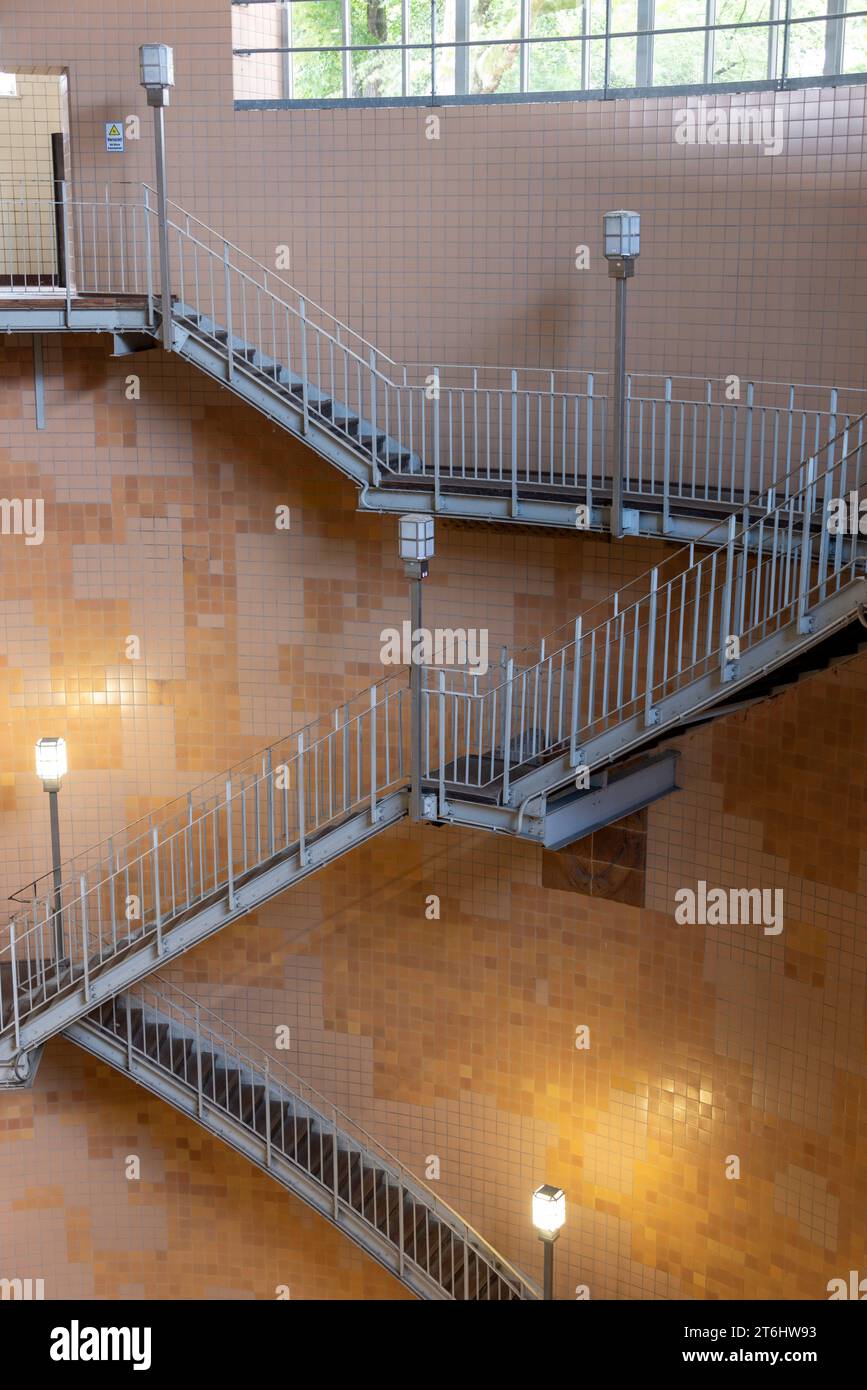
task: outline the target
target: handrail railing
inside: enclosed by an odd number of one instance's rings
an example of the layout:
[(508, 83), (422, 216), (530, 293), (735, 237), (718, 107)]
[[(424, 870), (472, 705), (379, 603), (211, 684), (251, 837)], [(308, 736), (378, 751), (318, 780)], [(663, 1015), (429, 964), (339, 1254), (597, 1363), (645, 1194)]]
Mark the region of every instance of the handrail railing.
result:
[[(216, 775), (194, 785), (186, 791), (161, 803), (151, 811), (126, 824), (118, 835), (109, 836), (62, 861), (60, 891), (77, 890), (82, 873), (102, 872), (113, 859), (135, 856), (144, 842), (149, 848), (155, 827), (163, 834), (172, 826), (188, 822), (191, 810), (211, 805), (223, 796), (228, 780), (239, 790), (250, 785), (266, 766), (276, 770), (287, 760), (297, 756), (298, 740), (303, 737), (307, 750), (320, 738), (329, 736), (337, 719), (343, 724), (350, 720), (352, 710), (364, 715), (370, 706), (371, 686), (349, 696), (342, 704), (325, 716), (320, 715)], [(33, 899), (46, 896), (53, 890), (54, 871), (50, 870), (31, 881), (12, 895), (10, 900), (32, 907)], [(375, 684), (380, 703), (406, 682), (398, 672)]]
[[(128, 1033), (129, 1009), (137, 1007), (171, 1028), (176, 1025), (187, 1040), (193, 1039), (231, 1067), (248, 1074), (250, 1084), (270, 1087), (294, 1107), (299, 1102), (327, 1133), (339, 1133), (365, 1149), (400, 1184), (401, 1190), (423, 1202), (432, 1214), (487, 1261), (493, 1272), (508, 1280), (521, 1296), (538, 1297), (538, 1288), (489, 1245), (482, 1235), (373, 1135), (291, 1069), (200, 1002), (157, 973), (115, 997), (102, 1010), (86, 1017), (89, 1026), (115, 1038), (124, 1034), (131, 1049), (176, 1080), (182, 1079), (198, 1094), (200, 1114), (204, 1101), (217, 1105), (257, 1137), (262, 1137), (240, 1102), (235, 1110), (228, 1098), (203, 1088), (201, 1068), (196, 1066), (194, 1076), (186, 1076), (186, 1057), (179, 1056), (181, 1075), (170, 1043), (166, 1062), (160, 1049), (146, 1051), (146, 1034), (139, 1047)], [(114, 1028), (105, 1021), (105, 1008), (110, 1010)], [(304, 1168), (297, 1155), (290, 1160)], [(420, 1261), (419, 1267), (430, 1273)]]
[[(253, 376), (301, 407), (304, 433), (313, 421), (369, 466), (371, 482), (422, 475), (433, 487), (436, 507), (443, 492), (474, 487), (511, 498), (511, 516), (519, 517), (523, 500), (541, 495), (574, 506), (576, 525), (586, 525), (608, 506), (611, 476), (607, 395), (598, 385), (609, 374), (574, 370), (396, 362), (284, 278), (173, 201), (168, 222), (174, 316), (224, 358), (229, 381)], [(662, 506), (662, 532), (669, 535), (672, 508), (693, 513), (709, 506), (720, 512), (741, 504), (831, 435), (839, 419), (860, 411), (864, 393), (790, 384), (722, 379), (632, 373), (628, 380), (624, 490), (627, 507)], [(34, 240), (35, 280), (59, 286), (62, 266), (78, 293), (135, 292), (146, 298), (149, 324), (155, 329), (160, 302), (156, 196), (145, 183), (143, 203), (70, 201), (64, 184), (61, 200), (0, 199), (0, 231), (11, 218), (14, 229), (2, 238), (14, 262)], [(26, 265), (19, 289), (29, 289)], [(39, 250), (47, 236), (54, 251)]]
[(467, 672), (427, 671), (423, 690), (425, 775), (445, 786), (479, 791), (499, 784), (507, 802), (511, 777), (558, 752), (568, 752), (571, 766), (581, 766), (582, 746), (614, 726), (639, 718), (650, 728), (658, 722), (658, 703), (717, 669), (723, 682), (736, 678), (738, 663), (753, 644), (795, 623), (799, 632), (811, 632), (811, 609), (864, 573), (865, 555), (855, 536), (829, 525), (832, 503), (867, 486), (862, 464), (865, 414), (847, 424), (814, 455), (769, 489), (765, 510), (758, 518), (729, 516), (727, 541), (694, 560), (695, 546), (688, 545), (594, 607), (542, 643), (538, 659), (519, 668), (510, 657), (497, 684), (484, 690)]
[(379, 821), (379, 800), (406, 785), (407, 683), (403, 673), (369, 689), (353, 707), (347, 703), (319, 722), (317, 737), (311, 741), (304, 730), (266, 749), (253, 764), (240, 764), (216, 790), (177, 812), (172, 802), (163, 821), (110, 847), (108, 859), (94, 858), (72, 879), (67, 875), (57, 895), (47, 888), (0, 929), (0, 1036), (13, 1030), (17, 1046), (21, 1022), (51, 1002), (83, 987), (88, 997), (90, 975), (128, 952), (154, 940), (160, 955), (165, 935), (192, 910), (225, 893), (233, 911), (237, 886), (246, 876), (292, 852), (302, 867), (310, 862), (311, 844), (322, 832), (365, 809), (373, 825)]

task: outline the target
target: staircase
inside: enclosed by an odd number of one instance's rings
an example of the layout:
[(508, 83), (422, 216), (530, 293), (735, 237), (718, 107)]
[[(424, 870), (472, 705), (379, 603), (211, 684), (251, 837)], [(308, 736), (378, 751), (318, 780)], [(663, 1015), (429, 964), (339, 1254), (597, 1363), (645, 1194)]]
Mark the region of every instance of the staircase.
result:
[(363, 1130), (267, 1054), (168, 982), (155, 975), (149, 982), (117, 996), (69, 1026), (65, 1035), (84, 1049), (134, 1079), (249, 1159), (330, 1221), (421, 1298), (472, 1301), (508, 1301), (539, 1298), (539, 1290), (497, 1254), (471, 1227)]
[[(675, 789), (676, 752), (664, 744), (684, 729), (763, 696), (858, 648), (867, 594), (867, 552), (860, 537), (834, 533), (828, 523), (834, 499), (864, 492), (860, 418), (770, 490), (760, 518), (730, 516), (726, 544), (709, 549), (687, 546), (544, 641), (539, 652), (512, 657), (483, 679), (462, 669), (423, 669), (419, 737), (414, 739), (408, 687), (403, 671), (345, 705), (66, 866), (56, 913), (50, 877), (31, 886), (28, 903), (0, 932), (0, 1066), (9, 1084), (22, 1080), (22, 1059), (56, 1033), (171, 959), (408, 814), (411, 779), (418, 776), (423, 819), (520, 837), (551, 847), (564, 845)], [(410, 747), (422, 747), (420, 765), (413, 769)]]
[[(153, 192), (145, 186), (141, 203), (117, 204), (63, 200), (45, 205), (0, 199), (0, 226), (62, 228), (58, 264), (71, 267), (65, 283), (57, 276), (56, 294), (9, 292), (0, 302), (0, 331), (34, 333), (53, 331), (112, 332), (116, 356), (165, 344), (342, 472), (359, 488), (359, 509), (392, 513), (419, 511), (480, 520), (598, 530), (609, 528), (612, 487), (606, 372), (397, 363), (274, 273), (174, 203), (168, 210), (171, 293), (163, 297), (159, 283), (158, 226)], [(814, 455), (867, 404), (865, 393), (746, 382), (733, 399), (727, 382), (631, 374), (627, 383), (623, 521), (625, 534), (674, 537), (705, 545), (721, 543), (732, 509), (748, 509), (757, 520), (769, 487), (810, 454)], [(171, 305), (170, 323), (163, 328), (164, 301)]]

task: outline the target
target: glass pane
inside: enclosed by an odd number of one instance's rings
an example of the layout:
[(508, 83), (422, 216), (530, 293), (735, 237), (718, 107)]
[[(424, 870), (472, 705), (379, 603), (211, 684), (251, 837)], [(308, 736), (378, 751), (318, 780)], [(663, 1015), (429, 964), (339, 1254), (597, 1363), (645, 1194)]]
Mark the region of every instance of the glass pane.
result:
[[(410, 0), (410, 37), (413, 48), (410, 59), (411, 81), (411, 94), (423, 95), (431, 92), (431, 0)], [(435, 34), (437, 47), (435, 55), (436, 75), (436, 93), (440, 95), (454, 94), (455, 49), (455, 0), (436, 0), (435, 7), (436, 21)]]
[[(698, 84), (704, 81), (705, 33), (656, 35), (653, 45), (653, 85), (677, 85)], [(656, 29), (702, 27), (706, 24), (706, 0), (656, 0), (654, 23)]]
[(716, 32), (714, 36), (714, 56), (713, 81), (720, 83), (766, 80), (768, 76), (768, 54), (769, 32), (767, 21), (770, 17), (769, 0), (716, 0), (716, 24), (743, 26), (756, 23), (756, 27), (735, 27)]
[[(292, 6), (292, 43), (295, 48), (335, 48), (342, 43), (342, 7), (338, 0), (298, 0)], [(332, 51), (321, 53), (293, 53), (294, 95), (296, 99), (341, 98), (343, 94), (341, 53)]]
[(824, 19), (816, 19), (827, 12), (827, 0), (791, 0), (791, 19), (815, 19), (815, 22), (795, 23), (790, 28), (787, 75), (793, 77), (805, 77), (820, 76), (824, 73), (827, 24)]
[[(610, 58), (609, 87), (631, 88), (636, 86), (637, 38), (615, 38), (610, 41)], [(611, 0), (611, 33), (634, 33), (637, 29), (637, 0)], [(605, 69), (605, 42), (591, 44), (591, 88), (600, 88), (604, 87)], [(605, 34), (606, 6), (603, 0), (595, 0), (591, 7), (590, 30), (591, 34)]]
[[(867, 72), (867, 17), (847, 19), (844, 32), (844, 40), (843, 71), (847, 73)], [(867, 8), (862, 0), (848, 0), (848, 11), (859, 11)]]
[(529, 90), (536, 92), (547, 91), (567, 91), (580, 89), (582, 85), (582, 43), (565, 41), (557, 44), (532, 44), (530, 48), (529, 71)]
[(582, 89), (582, 53), (585, 46), (575, 37), (582, 34), (585, 7), (580, 0), (543, 0), (538, 6), (531, 6), (530, 33), (532, 37), (559, 39), (558, 41), (533, 45), (530, 50), (529, 63), (529, 88), (534, 91), (566, 91)]
[(469, 90), (474, 94), (520, 91), (520, 55), (521, 15), (518, 0), (470, 0), (470, 37), (474, 41), (470, 53), (470, 69)]
[(354, 51), (351, 56), (351, 89), (349, 96), (373, 98), (402, 95), (402, 72), (400, 48), (389, 48), (381, 53), (375, 51), (377, 45), (400, 45), (402, 38), (402, 13), (401, 0), (350, 0), (350, 40), (353, 45), (363, 45), (362, 51)]

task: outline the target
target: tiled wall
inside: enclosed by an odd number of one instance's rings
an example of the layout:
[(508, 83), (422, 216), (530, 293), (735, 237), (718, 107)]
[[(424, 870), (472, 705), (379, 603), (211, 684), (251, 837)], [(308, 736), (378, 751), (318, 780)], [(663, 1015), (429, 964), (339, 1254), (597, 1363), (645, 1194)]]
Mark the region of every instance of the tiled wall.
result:
[[(507, 1254), (532, 1272), (540, 1256), (528, 1224), (528, 1194), (541, 1180), (560, 1182), (569, 1194), (569, 1226), (558, 1250), (560, 1296), (586, 1283), (594, 1297), (823, 1297), (828, 1279), (859, 1265), (865, 1233), (863, 1020), (863, 706), (867, 669), (862, 659), (682, 740), (681, 793), (648, 812), (643, 908), (554, 887), (535, 848), (448, 829), (394, 829), (182, 959), (172, 976), (262, 1045), (273, 1046), (276, 1026), (291, 1027), (290, 1064), (422, 1174), (432, 1154), (441, 1159), (440, 1191)], [(35, 430), (30, 346), (12, 337), (2, 347), (5, 491), (46, 496), (46, 543), (2, 538), (3, 876), (9, 892), (48, 865), (46, 802), (31, 769), (33, 739), (55, 731), (69, 739), (71, 768), (60, 797), (64, 851), (76, 851), (331, 705), (378, 675), (379, 631), (406, 615), (405, 582), (395, 557), (395, 522), (355, 514), (353, 488), (187, 366), (155, 352), (135, 358), (142, 400), (124, 399), (130, 359), (113, 360), (101, 338), (47, 342), (47, 429)], [(525, 643), (641, 570), (664, 551), (649, 543), (441, 522), (427, 605), (431, 623), (489, 626), (492, 640)], [(93, 1205), (75, 1096), (56, 1083), (57, 1067), (83, 1067), (70, 1044), (52, 1043), (34, 1092), (14, 1101), (15, 1114), (42, 1114), (41, 1138), (18, 1135), (12, 1160), (27, 1221), (15, 1214), (13, 1248), (32, 1238), (58, 1294), (82, 1288), (96, 1243), (68, 1261), (64, 1221)], [(787, 910), (784, 933), (675, 926), (674, 893), (701, 878), (723, 886), (782, 887)], [(124, 1206), (117, 1229), (139, 1252), (86, 1288), (154, 1291), (151, 1246)], [(187, 1143), (208, 1144), (143, 1096), (135, 1111), (160, 1128), (160, 1162), (185, 1172)], [(195, 1293), (213, 1288), (163, 1225), (160, 1270)], [(230, 1247), (222, 1287), (269, 1296), (243, 1272), (261, 1258), (243, 1243)], [(70, 1177), (59, 1196), (29, 1178), (44, 1148)], [(237, 1221), (238, 1195), (225, 1187), (216, 1224)], [(132, 632), (143, 637), (140, 661), (126, 661), (122, 644)], [(274, 532), (273, 507), (291, 506), (291, 532)], [(327, 1286), (332, 1294), (378, 1289), (350, 1281)], [(725, 1179), (728, 1156), (741, 1158), (741, 1179)], [(579, 1025), (590, 1027), (590, 1050), (574, 1048)], [(439, 921), (424, 914), (430, 893), (441, 898)], [(96, 1134), (117, 1128), (94, 1118)]]
[[(630, 310), (630, 365), (637, 370), (860, 386), (867, 343), (867, 272), (860, 249), (864, 178), (864, 87), (714, 97), (716, 105), (766, 108), (769, 141), (758, 144), (679, 144), (675, 136), (682, 96), (640, 101), (553, 103), (438, 108), (439, 139), (428, 139), (430, 110), (417, 108), (236, 112), (233, 107), (230, 0), (145, 0), (130, 17), (104, 4), (71, 27), (61, 0), (6, 0), (0, 37), (2, 64), (69, 68), (73, 183), (81, 199), (130, 199), (142, 179), (154, 183), (150, 116), (137, 78), (137, 44), (158, 37), (175, 48), (176, 84), (167, 116), (170, 193), (177, 201), (270, 266), (278, 244), (291, 247), (290, 281), (400, 361), (608, 369), (612, 292), (600, 253), (601, 214), (612, 207), (635, 206), (643, 214), (643, 247)], [(124, 154), (105, 153), (104, 123), (131, 114), (141, 117), (141, 139), (128, 139)], [(590, 247), (589, 269), (575, 270), (576, 247)]]
[[(395, 829), (183, 959), (175, 977), (264, 1045), (281, 1022), (292, 1027), (292, 1064), (420, 1172), (438, 1154), (443, 1195), (531, 1273), (540, 1263), (529, 1225), (528, 1194), (541, 1180), (563, 1183), (570, 1221), (557, 1253), (560, 1296), (585, 1283), (597, 1297), (824, 1297), (826, 1281), (864, 1263), (866, 1090), (863, 1039), (863, 703), (867, 672), (863, 659), (683, 740), (682, 793), (648, 813), (643, 908), (553, 887), (534, 848), (446, 830)], [(169, 113), (173, 195), (260, 257), (291, 244), (294, 281), (399, 357), (593, 367), (609, 359), (610, 288), (596, 252), (600, 212), (626, 203), (643, 210), (645, 239), (630, 315), (634, 365), (861, 386), (865, 352), (865, 270), (857, 249), (863, 210), (863, 88), (777, 94), (787, 129), (784, 151), (677, 146), (671, 132), (678, 101), (443, 109), (439, 141), (427, 141), (422, 111), (235, 113), (232, 108), (228, 3), (147, 4), (135, 14), (107, 10), (71, 30), (61, 5), (7, 0), (0, 33), (0, 64), (69, 67), (73, 166), (80, 195), (118, 194), (151, 171), (147, 116), (136, 76), (136, 43), (158, 37), (175, 44), (178, 84)], [(34, 739), (55, 732), (69, 739), (71, 769), (61, 794), (63, 849), (71, 854), (331, 706), (378, 675), (379, 631), (407, 614), (393, 522), (359, 515), (348, 483), (185, 365), (154, 353), (113, 361), (105, 339), (46, 340), (46, 430), (35, 430), (31, 346), (14, 336), (0, 343), (0, 493), (46, 499), (46, 543), (0, 537), (0, 868), (8, 892), (47, 867), (46, 800), (31, 770)], [(53, 1042), (33, 1093), (3, 1100), (2, 1252), (37, 1251), (41, 1267), (0, 1271), (45, 1278), (55, 1295), (187, 1294), (270, 1297), (279, 1281), (315, 1296), (395, 1296), (392, 1281), (277, 1189), (150, 1098)], [(654, 544), (441, 522), (428, 598), (429, 622), (489, 628), (492, 645), (531, 642), (662, 556)], [(697, 881), (785, 889), (785, 932), (675, 927), (673, 893)], [(141, 114), (143, 139), (120, 156), (101, 153), (104, 120)], [(116, 1165), (146, 1140), (156, 1173), (146, 1203)], [(99, 1163), (117, 1188), (104, 1230)], [(191, 1174), (205, 1173), (206, 1200), (180, 1201)], [(291, 532), (274, 531), (274, 506), (291, 506)], [(592, 248), (590, 272), (574, 270), (575, 246)], [(427, 894), (441, 896), (440, 921), (424, 917)], [(129, 373), (141, 376), (141, 400), (125, 399)], [(123, 654), (130, 634), (142, 638), (140, 661)], [(590, 1050), (575, 1049), (578, 1026), (590, 1026)], [(741, 1178), (724, 1177), (728, 1156), (741, 1158)]]

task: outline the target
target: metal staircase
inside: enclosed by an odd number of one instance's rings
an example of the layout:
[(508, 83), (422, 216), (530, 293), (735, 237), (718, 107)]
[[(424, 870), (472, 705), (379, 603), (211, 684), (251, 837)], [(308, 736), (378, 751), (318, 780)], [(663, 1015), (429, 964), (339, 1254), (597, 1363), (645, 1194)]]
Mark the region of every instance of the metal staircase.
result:
[(155, 975), (151, 981), (116, 996), (66, 1028), (66, 1036), (90, 1053), (128, 1075), (249, 1159), (330, 1221), (421, 1298), (472, 1301), (508, 1301), (539, 1298), (539, 1290), (489, 1246), (477, 1232), (373, 1138), (275, 1059), (170, 983)]
[[(111, 331), (116, 355), (152, 347), (167, 337), (176, 352), (340, 470), (360, 488), (359, 508), (382, 512), (426, 511), (458, 517), (604, 531), (609, 526), (612, 483), (605, 372), (397, 363), (270, 270), (181, 208), (170, 203), (167, 219), (171, 292), (164, 297), (159, 283), (159, 223), (153, 193), (145, 186), (141, 203), (72, 202), (64, 188), (60, 203), (0, 198), (0, 238), (11, 227), (14, 248), (32, 242), (40, 268), (50, 262), (69, 269), (46, 289), (44, 272), (30, 285), (24, 264), (17, 289), (0, 298), (0, 332)], [(625, 533), (720, 543), (731, 510), (755, 505), (773, 481), (820, 448), (866, 406), (863, 392), (788, 385), (632, 375), (628, 378), (623, 486)], [(170, 334), (161, 331), (164, 301), (171, 304)]]
[(534, 652), (480, 678), (463, 670), (423, 669), (420, 704), (413, 713), (405, 673), (373, 687), (329, 715), (67, 865), (56, 904), (49, 877), (31, 886), (30, 901), (0, 932), (0, 1068), (10, 1083), (26, 1074), (26, 1058), (47, 1039), (159, 966), (406, 815), (417, 778), (423, 819), (514, 835), (557, 848), (673, 790), (676, 753), (659, 745), (684, 728), (766, 694), (857, 647), (867, 592), (864, 542), (828, 526), (834, 498), (863, 494), (863, 416), (770, 490), (760, 519), (730, 517), (726, 544), (698, 553), (691, 544), (581, 616)]

